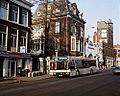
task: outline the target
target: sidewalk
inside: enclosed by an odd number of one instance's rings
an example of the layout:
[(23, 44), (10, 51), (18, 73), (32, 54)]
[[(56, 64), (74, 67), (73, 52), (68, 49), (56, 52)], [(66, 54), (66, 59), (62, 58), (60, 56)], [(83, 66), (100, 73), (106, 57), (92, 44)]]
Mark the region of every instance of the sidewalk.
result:
[(18, 83), (27, 82), (34, 81), (47, 79), (52, 78), (54, 78), (54, 76), (46, 75), (40, 75), (42, 76), (30, 77), (14, 77), (4, 78), (0, 78), (0, 85), (3, 84), (7, 84)]

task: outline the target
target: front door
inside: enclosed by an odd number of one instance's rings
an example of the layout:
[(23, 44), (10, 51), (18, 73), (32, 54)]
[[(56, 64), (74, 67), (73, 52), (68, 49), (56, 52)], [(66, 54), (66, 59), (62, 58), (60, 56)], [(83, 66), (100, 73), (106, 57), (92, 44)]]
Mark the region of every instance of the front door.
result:
[(15, 77), (16, 75), (16, 60), (9, 60), (8, 69), (8, 77)]

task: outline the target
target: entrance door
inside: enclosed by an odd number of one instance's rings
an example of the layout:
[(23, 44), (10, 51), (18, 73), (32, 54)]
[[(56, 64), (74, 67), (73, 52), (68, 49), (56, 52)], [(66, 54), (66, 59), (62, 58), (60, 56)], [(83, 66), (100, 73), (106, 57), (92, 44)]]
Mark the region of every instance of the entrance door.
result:
[(11, 76), (13, 77), (15, 74), (15, 61), (12, 61), (11, 64)]
[(9, 77), (13, 77), (16, 76), (16, 60), (9, 60), (8, 69), (8, 75)]
[(3, 58), (0, 57), (0, 77), (3, 77)]

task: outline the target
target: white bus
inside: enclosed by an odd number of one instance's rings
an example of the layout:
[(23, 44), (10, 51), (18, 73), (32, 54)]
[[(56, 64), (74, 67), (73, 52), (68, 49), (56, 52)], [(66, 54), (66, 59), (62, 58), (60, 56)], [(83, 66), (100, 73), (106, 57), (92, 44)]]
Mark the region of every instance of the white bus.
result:
[(96, 61), (96, 59), (91, 59), (80, 57), (58, 57), (54, 58), (54, 60), (50, 60), (49, 63), (50, 68), (49, 69), (49, 73), (50, 75), (59, 76), (78, 76), (84, 74), (92, 74), (97, 72)]

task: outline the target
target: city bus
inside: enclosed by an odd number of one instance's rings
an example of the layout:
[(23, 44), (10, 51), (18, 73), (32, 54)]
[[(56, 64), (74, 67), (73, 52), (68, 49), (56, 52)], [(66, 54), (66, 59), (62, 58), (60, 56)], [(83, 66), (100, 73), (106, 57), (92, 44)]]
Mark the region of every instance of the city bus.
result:
[(84, 74), (92, 74), (97, 72), (96, 61), (96, 59), (85, 58), (81, 57), (55, 57), (54, 60), (50, 60), (49, 63), (49, 73), (50, 75), (59, 76), (78, 76)]

